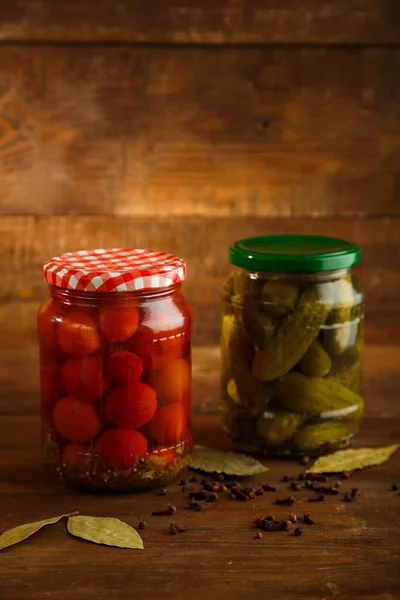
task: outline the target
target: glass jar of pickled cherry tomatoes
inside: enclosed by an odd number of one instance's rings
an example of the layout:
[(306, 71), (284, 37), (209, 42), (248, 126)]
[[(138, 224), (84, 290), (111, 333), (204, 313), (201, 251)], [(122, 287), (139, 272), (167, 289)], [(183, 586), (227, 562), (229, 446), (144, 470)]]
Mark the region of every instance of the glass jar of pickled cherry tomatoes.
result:
[(137, 491), (168, 484), (189, 463), (191, 444), (190, 422), (191, 406), (191, 349), (192, 315), (190, 307), (181, 292), (181, 282), (185, 279), (186, 265), (182, 260), (170, 254), (140, 249), (98, 249), (68, 253), (50, 259), (44, 266), (44, 277), (49, 286), (49, 296), (38, 311), (42, 416), (42, 435), (45, 464), (50, 472), (69, 486), (90, 491)]

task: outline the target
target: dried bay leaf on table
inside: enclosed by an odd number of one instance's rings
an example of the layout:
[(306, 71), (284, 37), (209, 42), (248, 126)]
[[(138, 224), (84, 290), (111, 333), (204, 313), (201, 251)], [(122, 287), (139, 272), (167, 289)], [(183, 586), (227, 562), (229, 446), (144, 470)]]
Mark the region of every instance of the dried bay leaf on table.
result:
[(391, 456), (400, 446), (400, 444), (374, 448), (364, 448), (340, 450), (332, 454), (320, 457), (313, 466), (306, 472), (325, 473), (338, 473), (344, 471), (352, 471), (378, 465), (388, 460)]
[(199, 445), (195, 445), (193, 450), (190, 468), (203, 471), (209, 473), (223, 473), (227, 475), (238, 476), (250, 476), (269, 470), (258, 461), (253, 458), (242, 453), (221, 451), (210, 447), (206, 447)]
[(134, 549), (144, 549), (143, 540), (134, 528), (116, 518), (106, 517), (95, 517), (81, 515), (68, 518), (67, 526), (68, 532), (75, 537), (79, 537), (97, 544), (101, 544), (123, 548)]
[(0, 536), (0, 550), (21, 542), (34, 534), (42, 528), (47, 525), (55, 524), (63, 518), (77, 513), (69, 513), (43, 520), (21, 525), (6, 531)]

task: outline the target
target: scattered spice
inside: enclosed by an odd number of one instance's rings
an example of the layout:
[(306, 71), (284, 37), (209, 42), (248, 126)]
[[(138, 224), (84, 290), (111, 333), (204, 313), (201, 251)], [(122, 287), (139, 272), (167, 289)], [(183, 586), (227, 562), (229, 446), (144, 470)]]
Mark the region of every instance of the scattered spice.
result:
[(220, 485), (216, 483), (211, 483), (205, 482), (203, 485), (203, 489), (210, 492), (219, 492), (220, 490)]
[(302, 528), (298, 527), (296, 528), (295, 528), (293, 533), (295, 537), (300, 536), (301, 536), (303, 532)]
[(331, 485), (329, 486), (321, 486), (319, 487), (319, 491), (324, 494), (338, 495), (339, 493), (339, 491), (335, 486)]
[(342, 478), (346, 480), (350, 478), (351, 474), (351, 472), (349, 471), (344, 470), (342, 473)]
[(281, 523), (282, 529), (286, 530), (284, 531), (289, 531), (293, 526), (293, 524), (291, 520), (287, 520), (283, 519)]
[(246, 501), (252, 499), (254, 499), (255, 495), (254, 491), (252, 488), (248, 488), (232, 487), (231, 490), (231, 495), (232, 499), (238, 499), (236, 500)]
[(181, 492), (184, 493), (189, 490), (189, 487), (187, 485), (184, 485), (183, 487), (182, 485)]
[(186, 525), (182, 526), (176, 523), (171, 523), (168, 530), (170, 534), (174, 535), (188, 531), (188, 527)]
[(262, 488), (263, 487), (259, 487), (255, 489), (255, 492), (254, 490), (256, 496), (260, 496), (264, 494), (264, 492)]
[(217, 477), (219, 481), (224, 481), (225, 479), (225, 477), (223, 473), (219, 473)]
[(353, 500), (352, 495), (351, 497), (351, 493), (347, 492), (344, 495), (343, 500), (346, 502), (352, 502)]
[(275, 502), (276, 505), (289, 506), (291, 506), (295, 501), (295, 497), (292, 495), (282, 499), (276, 499)]
[(194, 483), (198, 482), (198, 477), (195, 475), (193, 475), (190, 479), (189, 481), (192, 483)]
[(284, 476), (283, 474), (282, 481), (284, 482), (288, 482), (293, 478), (287, 474), (285, 474)]
[(191, 498), (189, 502), (189, 504), (188, 508), (196, 512), (204, 511), (206, 507), (206, 502), (204, 501), (200, 501), (196, 500), (193, 498)]
[(299, 481), (303, 481), (307, 480), (307, 474), (303, 472), (299, 474), (298, 479)]
[(311, 460), (309, 456), (304, 456), (302, 457), (301, 457), (300, 461), (299, 461), (301, 465), (308, 465), (310, 461)]
[(201, 501), (203, 500), (207, 502), (213, 502), (218, 501), (219, 498), (217, 493), (215, 492), (210, 492), (204, 489), (197, 492), (191, 492), (189, 495), (190, 498)]
[(289, 517), (289, 519), (292, 523), (296, 523), (298, 519), (298, 517), (297, 513), (292, 512)]
[(351, 495), (353, 500), (357, 499), (360, 495), (359, 490), (359, 488), (352, 488)]
[(277, 491), (275, 487), (272, 486), (267, 483), (263, 484), (262, 484), (261, 488), (262, 486), (263, 491), (268, 492), (275, 492)]
[(326, 475), (319, 473), (311, 472), (307, 472), (306, 476), (309, 481), (323, 482), (327, 482), (328, 481), (328, 477)]
[(316, 497), (312, 498), (308, 498), (308, 502), (321, 502), (325, 500), (325, 495), (321, 493)]
[(391, 489), (393, 491), (399, 491), (399, 485), (397, 483), (393, 483)]
[(334, 483), (334, 487), (339, 488), (340, 488), (342, 484), (341, 481), (337, 481)]
[(154, 511), (152, 512), (152, 516), (164, 516), (166, 515), (171, 516), (176, 514), (177, 510), (176, 506), (169, 504), (168, 504), (166, 508), (158, 511)]
[(240, 485), (238, 481), (230, 481), (232, 482), (227, 482), (226, 485), (227, 488), (230, 489), (233, 487), (238, 487)]
[(142, 520), (140, 521), (139, 521), (138, 525), (138, 529), (141, 530), (142, 530), (146, 529), (147, 525), (146, 521)]
[(159, 491), (158, 495), (161, 496), (166, 496), (167, 494), (167, 489), (165, 488), (161, 488)]
[(186, 479), (181, 479), (179, 483), (180, 486), (185, 486), (188, 482), (188, 480)]
[(255, 539), (262, 539), (263, 536), (261, 532), (257, 532), (255, 535)]
[(309, 525), (313, 525), (314, 523), (314, 521), (311, 516), (311, 513), (304, 513), (303, 518), (304, 523), (308, 524)]
[(301, 484), (295, 481), (292, 481), (290, 484), (291, 489), (294, 491), (300, 491), (302, 488)]

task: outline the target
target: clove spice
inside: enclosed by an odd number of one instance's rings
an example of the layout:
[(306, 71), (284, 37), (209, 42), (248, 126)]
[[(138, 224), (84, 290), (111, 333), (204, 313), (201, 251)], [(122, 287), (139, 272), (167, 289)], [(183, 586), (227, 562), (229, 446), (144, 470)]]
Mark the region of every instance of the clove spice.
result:
[(176, 514), (177, 510), (176, 506), (169, 504), (168, 504), (166, 508), (158, 511), (154, 511), (152, 512), (152, 516), (172, 516)]
[(188, 531), (188, 527), (186, 525), (182, 526), (176, 523), (171, 523), (169, 527), (169, 533), (174, 535)]
[(292, 495), (282, 499), (276, 499), (275, 502), (276, 505), (287, 506), (291, 506), (295, 501), (295, 497)]

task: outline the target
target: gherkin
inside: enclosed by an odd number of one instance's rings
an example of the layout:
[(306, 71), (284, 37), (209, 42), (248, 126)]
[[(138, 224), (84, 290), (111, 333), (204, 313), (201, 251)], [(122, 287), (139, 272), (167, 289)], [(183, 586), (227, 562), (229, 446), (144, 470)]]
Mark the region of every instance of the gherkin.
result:
[(329, 355), (318, 341), (314, 341), (299, 363), (300, 368), (303, 372), (305, 374), (311, 377), (323, 377), (328, 374), (332, 366), (332, 361)]
[(271, 279), (265, 283), (262, 289), (261, 297), (267, 311), (272, 315), (280, 317), (291, 311), (295, 308), (299, 295), (299, 290), (298, 286), (291, 282), (280, 280), (282, 279)]
[(296, 372), (291, 372), (281, 379), (276, 386), (276, 396), (288, 409), (301, 414), (306, 414), (317, 417), (324, 415), (331, 418), (359, 418), (362, 414), (364, 403), (362, 397), (348, 388), (340, 384), (335, 377), (317, 378), (318, 377), (311, 378)]
[(339, 441), (341, 447), (347, 444), (350, 439), (358, 431), (358, 426), (356, 421), (329, 421), (305, 426), (298, 431), (294, 436), (293, 441), (297, 451), (311, 455), (320, 452), (322, 446), (331, 446), (336, 448)]
[(277, 332), (269, 344), (257, 353), (254, 359), (252, 368), (254, 376), (263, 381), (271, 381), (284, 375), (297, 364), (307, 351), (318, 334), (330, 311), (332, 303), (329, 282), (315, 286), (311, 286), (303, 292), (294, 311), (283, 318), (282, 323)]
[(303, 420), (301, 416), (293, 412), (280, 410), (278, 410), (273, 413), (270, 413), (267, 418), (263, 414), (259, 419), (257, 425), (257, 433), (266, 446), (278, 446), (286, 442), (291, 439), (293, 435), (299, 428)]
[(355, 301), (355, 294), (350, 275), (332, 282), (334, 297), (334, 304), (326, 322), (326, 330), (324, 336), (324, 345), (331, 356), (335, 356), (341, 354), (348, 346), (351, 338), (352, 322), (352, 313)]

